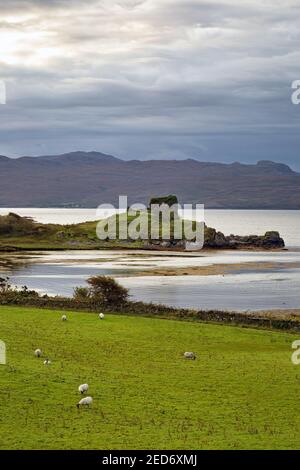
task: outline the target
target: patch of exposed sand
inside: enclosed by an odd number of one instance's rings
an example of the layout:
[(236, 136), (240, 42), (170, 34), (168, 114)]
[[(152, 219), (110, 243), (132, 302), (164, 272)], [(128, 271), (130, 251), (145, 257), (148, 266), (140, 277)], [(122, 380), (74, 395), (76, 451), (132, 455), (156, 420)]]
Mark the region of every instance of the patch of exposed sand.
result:
[(246, 263), (222, 264), (217, 264), (209, 266), (180, 267), (147, 269), (148, 270), (135, 272), (135, 276), (170, 276), (197, 275), (201, 276), (218, 275), (223, 275), (230, 273), (254, 270), (258, 271), (271, 270), (282, 270), (290, 268), (300, 268), (300, 262), (292, 263), (254, 262), (244, 262)]

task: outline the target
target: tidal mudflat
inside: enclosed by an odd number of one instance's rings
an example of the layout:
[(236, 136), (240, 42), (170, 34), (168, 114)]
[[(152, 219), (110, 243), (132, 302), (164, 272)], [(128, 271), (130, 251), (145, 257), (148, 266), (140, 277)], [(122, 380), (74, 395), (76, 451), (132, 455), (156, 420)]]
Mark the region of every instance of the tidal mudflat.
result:
[(0, 255), (0, 269), (2, 273), (8, 275), (13, 283), (19, 286), (26, 285), (30, 288), (53, 295), (72, 295), (74, 287), (85, 284), (86, 279), (92, 275), (103, 274), (116, 276), (122, 284), (129, 288), (132, 299), (165, 304), (179, 307), (231, 309), (238, 310), (285, 309), (299, 308), (300, 262), (300, 251), (295, 250), (274, 252), (213, 251), (196, 253), (183, 253), (128, 251), (85, 251), (72, 251), (54, 252), (5, 254)]

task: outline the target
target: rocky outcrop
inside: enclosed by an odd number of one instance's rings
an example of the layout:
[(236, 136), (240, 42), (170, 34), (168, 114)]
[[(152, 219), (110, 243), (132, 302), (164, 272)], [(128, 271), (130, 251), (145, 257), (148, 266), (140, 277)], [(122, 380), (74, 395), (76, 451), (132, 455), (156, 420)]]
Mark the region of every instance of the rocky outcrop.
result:
[(230, 235), (229, 237), (225, 237), (228, 244), (228, 247), (233, 248), (237, 248), (242, 249), (240, 248), (246, 247), (268, 249), (284, 248), (285, 244), (283, 239), (282, 239), (277, 231), (270, 231), (265, 233), (265, 235), (261, 236), (249, 235), (251, 236), (240, 236)]
[[(221, 249), (259, 249), (263, 250), (274, 249), (281, 249), (285, 247), (284, 239), (282, 239), (277, 231), (270, 231), (261, 236), (256, 235), (242, 236), (234, 235), (226, 236), (221, 232), (209, 227), (205, 227), (205, 237), (204, 248)], [(177, 240), (163, 241), (155, 240), (145, 244), (145, 248), (149, 249), (164, 250), (175, 250), (182, 251), (187, 249), (187, 242), (183, 240)]]
[(225, 236), (222, 232), (218, 232), (214, 229), (207, 227), (205, 229), (205, 242), (204, 247), (213, 248), (236, 248), (240, 249), (245, 248), (250, 248), (273, 249), (284, 248), (285, 244), (283, 239), (282, 239), (277, 231), (269, 231), (265, 233), (265, 235), (260, 236), (256, 235), (242, 236), (235, 235)]
[(157, 240), (152, 240), (149, 242), (145, 242), (144, 247), (145, 249), (158, 250), (164, 250), (185, 251), (186, 249), (186, 241), (184, 240), (161, 240), (163, 241)]

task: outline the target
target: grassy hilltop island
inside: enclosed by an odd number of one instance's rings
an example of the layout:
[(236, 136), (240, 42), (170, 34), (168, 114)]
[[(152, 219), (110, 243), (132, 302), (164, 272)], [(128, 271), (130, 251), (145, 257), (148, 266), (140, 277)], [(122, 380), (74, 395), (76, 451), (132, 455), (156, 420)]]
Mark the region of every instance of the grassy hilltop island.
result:
[[(114, 240), (106, 239), (101, 241), (97, 236), (96, 229), (99, 221), (87, 222), (69, 225), (47, 224), (38, 223), (30, 218), (20, 216), (14, 213), (10, 213), (5, 216), (0, 216), (0, 251), (28, 250), (91, 249), (109, 249), (118, 248), (171, 250), (182, 251), (186, 249), (186, 240), (175, 240), (173, 233), (173, 223), (171, 219), (171, 231), (169, 240), (138, 240), (122, 240), (118, 239)], [(284, 242), (278, 232), (271, 231), (262, 236), (252, 235), (244, 237), (231, 235), (227, 236), (205, 225), (204, 248), (215, 249), (280, 249), (284, 247)], [(178, 201), (176, 196), (168, 196), (164, 198), (153, 198), (150, 203), (157, 204), (165, 203), (171, 206)], [(126, 214), (121, 214), (116, 217), (117, 232), (122, 218), (127, 217), (128, 225), (140, 215), (133, 216)], [(151, 217), (149, 213), (145, 212), (142, 217), (148, 217), (149, 233), (151, 225)], [(164, 228), (160, 227), (160, 235)], [(109, 222), (112, 218), (104, 219)]]

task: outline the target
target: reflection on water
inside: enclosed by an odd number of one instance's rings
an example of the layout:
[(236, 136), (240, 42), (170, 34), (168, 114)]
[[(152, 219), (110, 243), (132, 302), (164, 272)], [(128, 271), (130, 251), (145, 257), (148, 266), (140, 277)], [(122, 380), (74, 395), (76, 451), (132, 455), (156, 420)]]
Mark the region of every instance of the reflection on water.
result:
[[(0, 272), (10, 275), (12, 282), (19, 286), (26, 285), (31, 288), (54, 295), (72, 295), (75, 286), (84, 285), (88, 276), (100, 274), (117, 276), (122, 284), (129, 288), (133, 299), (182, 307), (246, 310), (281, 308), (300, 308), (299, 289), (300, 269), (288, 264), (300, 262), (300, 251), (266, 252), (256, 252), (222, 251), (211, 253), (175, 253), (157, 252), (153, 253), (142, 251), (88, 251), (84, 252), (68, 251), (66, 252), (43, 252), (39, 254), (21, 253), (9, 255), (0, 254)], [(164, 268), (206, 266), (218, 264), (232, 264), (248, 262), (259, 263), (259, 262), (270, 263), (268, 269), (260, 270), (254, 265), (246, 270), (242, 270), (223, 275), (197, 276), (152, 276), (144, 277), (138, 276), (138, 271), (155, 268)], [(284, 263), (284, 268), (276, 266), (271, 263)]]

